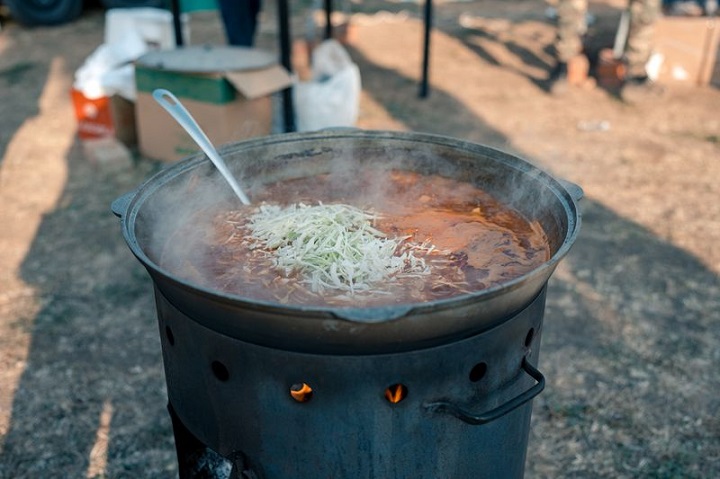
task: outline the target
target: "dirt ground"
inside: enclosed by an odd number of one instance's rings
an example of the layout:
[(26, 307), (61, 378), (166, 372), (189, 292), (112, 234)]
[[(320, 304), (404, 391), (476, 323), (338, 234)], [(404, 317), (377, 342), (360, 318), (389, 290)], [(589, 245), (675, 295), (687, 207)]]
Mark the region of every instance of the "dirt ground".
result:
[[(437, 4), (432, 46), (430, 98), (417, 99), (421, 52), (421, 4), (372, 2), (353, 4), (353, 34), (348, 49), (360, 68), (363, 86), (359, 127), (430, 132), (478, 142), (517, 154), (584, 188), (582, 231), (575, 247), (550, 280), (540, 366), (548, 381), (545, 391), (535, 399), (526, 478), (720, 478), (720, 218), (720, 89), (669, 84), (661, 98), (630, 106), (603, 88), (579, 88), (560, 98), (547, 94), (543, 83), (552, 64), (550, 49), (554, 29), (541, 1), (474, 1)], [(69, 93), (74, 72), (103, 39), (104, 12), (91, 8), (75, 23), (55, 28), (26, 29), (6, 19), (0, 32), (0, 345), (0, 478), (172, 478), (177, 474), (150, 280), (124, 243), (109, 204), (163, 166), (134, 153), (131, 161), (98, 161), (78, 139)], [(596, 20), (590, 32), (590, 51), (611, 45), (623, 1), (591, 1)], [(214, 11), (191, 16), (192, 43), (223, 43), (221, 28)], [(274, 3), (265, 4), (258, 42), (264, 49), (277, 49)], [(293, 36), (298, 42), (294, 58), (298, 68), (304, 67), (302, 4), (293, 4)], [(586, 128), (601, 121), (610, 128)]]

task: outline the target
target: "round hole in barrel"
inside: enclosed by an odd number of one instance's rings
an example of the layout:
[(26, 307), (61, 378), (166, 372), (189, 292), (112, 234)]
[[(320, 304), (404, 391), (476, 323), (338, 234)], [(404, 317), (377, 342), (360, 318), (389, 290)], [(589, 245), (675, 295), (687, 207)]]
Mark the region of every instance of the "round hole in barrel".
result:
[(298, 402), (302, 403), (307, 402), (311, 400), (313, 396), (313, 388), (306, 383), (302, 382), (293, 384), (290, 388), (290, 394), (293, 399)]
[(535, 334), (534, 328), (530, 328), (525, 338), (524, 345), (529, 348), (534, 338), (534, 332)]
[(174, 334), (169, 326), (165, 326), (165, 333), (168, 341), (171, 346), (174, 346), (175, 342)]
[(211, 364), (211, 368), (214, 375), (219, 381), (224, 382), (229, 379), (229, 372), (226, 366), (222, 363), (218, 361), (213, 361)]
[(487, 372), (487, 364), (484, 362), (480, 362), (473, 366), (470, 372), (469, 377), (470, 381), (474, 382), (478, 382), (484, 377)]
[(402, 384), (398, 383), (390, 386), (385, 389), (384, 395), (387, 401), (393, 404), (397, 404), (403, 400), (407, 397), (408, 391), (407, 387)]

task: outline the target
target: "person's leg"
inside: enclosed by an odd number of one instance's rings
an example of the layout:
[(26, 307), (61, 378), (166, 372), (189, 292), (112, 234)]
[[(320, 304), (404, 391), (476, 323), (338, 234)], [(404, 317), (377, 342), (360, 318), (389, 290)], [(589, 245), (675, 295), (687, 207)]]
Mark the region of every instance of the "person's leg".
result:
[(708, 16), (712, 16), (716, 14), (718, 9), (718, 0), (696, 0), (697, 4), (701, 7), (704, 15)]
[(555, 44), (554, 45), (558, 62), (565, 63), (583, 51), (583, 47), (582, 39), (587, 31), (587, 24), (586, 20), (587, 8), (587, 0), (560, 0), (558, 3), (558, 21)]
[(629, 6), (631, 15), (627, 46), (625, 52), (624, 58), (626, 66), (626, 77), (620, 93), (621, 98), (628, 103), (640, 102), (656, 98), (663, 93), (663, 89), (649, 79), (647, 71), (647, 64), (652, 54), (653, 46), (654, 25), (660, 13), (661, 0), (630, 0)]
[(646, 66), (652, 53), (653, 45), (654, 24), (660, 14), (661, 0), (630, 0), (629, 4), (630, 12), (630, 24), (627, 45), (625, 52), (625, 59), (627, 70), (627, 76), (631, 79), (636, 79), (647, 78)]
[(228, 44), (235, 46), (244, 46), (249, 47), (253, 47), (257, 23), (257, 18), (261, 7), (260, 0), (218, 0), (219, 7), (227, 38)]
[(557, 7), (557, 25), (556, 38), (554, 44), (555, 55), (557, 63), (550, 75), (550, 89), (554, 92), (560, 92), (566, 88), (567, 84), (568, 62), (583, 52), (583, 37), (587, 31), (587, 0), (559, 0)]

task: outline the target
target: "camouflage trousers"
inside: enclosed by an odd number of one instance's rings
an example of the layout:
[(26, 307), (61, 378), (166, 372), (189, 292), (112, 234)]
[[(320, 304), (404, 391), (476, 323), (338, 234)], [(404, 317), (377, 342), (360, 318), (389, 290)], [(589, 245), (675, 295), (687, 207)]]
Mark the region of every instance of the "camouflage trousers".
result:
[[(624, 60), (626, 64), (628, 76), (644, 76), (646, 72), (646, 65), (652, 53), (653, 43), (653, 26), (661, 11), (661, 0), (629, 0), (628, 7), (630, 14), (630, 22), (627, 41), (624, 52)], [(587, 24), (586, 17), (588, 6), (587, 0), (558, 0), (557, 5), (558, 22), (555, 46), (557, 61), (566, 62), (583, 51), (583, 37), (587, 32)]]

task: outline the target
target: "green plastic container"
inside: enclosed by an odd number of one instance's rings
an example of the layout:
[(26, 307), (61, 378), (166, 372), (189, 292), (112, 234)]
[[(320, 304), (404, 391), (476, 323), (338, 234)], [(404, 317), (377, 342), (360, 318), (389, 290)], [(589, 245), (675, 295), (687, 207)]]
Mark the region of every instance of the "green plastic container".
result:
[(181, 11), (187, 13), (196, 11), (211, 10), (215, 10), (219, 7), (216, 0), (180, 0), (180, 7)]

